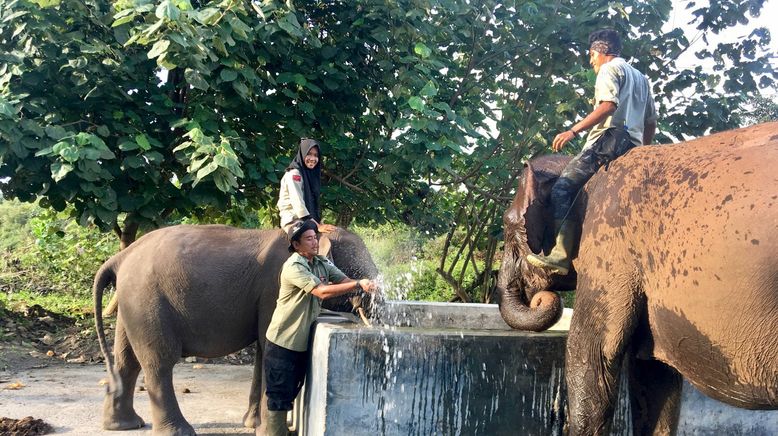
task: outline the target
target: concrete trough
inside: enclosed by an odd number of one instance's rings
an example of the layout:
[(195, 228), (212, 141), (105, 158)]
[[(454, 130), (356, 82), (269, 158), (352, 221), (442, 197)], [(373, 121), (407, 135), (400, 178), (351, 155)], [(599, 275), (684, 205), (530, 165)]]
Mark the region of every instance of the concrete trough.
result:
[[(302, 404), (295, 421), (299, 435), (335, 435), (358, 434), (393, 435), (555, 435), (564, 433), (564, 349), (571, 312), (568, 308), (560, 322), (549, 331), (541, 333), (520, 332), (510, 329), (502, 320), (496, 305), (407, 302), (387, 302), (382, 308), (373, 327), (360, 326), (336, 315), (324, 315), (317, 321), (312, 341), (312, 362), (301, 398)], [(748, 411), (730, 407), (704, 396), (685, 383), (679, 435), (778, 435), (778, 412)], [(625, 399), (626, 384), (622, 381), (620, 397), (612, 427), (612, 434), (631, 434), (628, 403)]]

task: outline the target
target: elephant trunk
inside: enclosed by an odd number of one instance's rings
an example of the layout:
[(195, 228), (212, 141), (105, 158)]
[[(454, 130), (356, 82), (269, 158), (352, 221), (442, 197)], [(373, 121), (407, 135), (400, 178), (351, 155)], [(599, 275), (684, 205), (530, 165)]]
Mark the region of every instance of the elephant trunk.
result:
[(526, 285), (526, 281), (522, 279), (522, 275), (529, 273), (523, 268), (524, 264), (522, 254), (514, 255), (507, 249), (500, 270), (497, 288), (499, 295), (499, 306), (501, 315), (507, 324), (514, 329), (537, 332), (546, 330), (556, 323), (561, 317), (563, 310), (561, 299), (557, 293), (549, 291), (541, 291), (530, 294)]

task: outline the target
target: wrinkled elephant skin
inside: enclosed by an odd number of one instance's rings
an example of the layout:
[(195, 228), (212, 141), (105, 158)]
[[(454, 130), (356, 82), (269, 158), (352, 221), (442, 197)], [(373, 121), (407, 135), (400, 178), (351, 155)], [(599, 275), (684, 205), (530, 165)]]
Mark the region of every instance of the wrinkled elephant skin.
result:
[[(622, 359), (627, 358), (635, 434), (675, 433), (679, 411), (681, 375), (708, 396), (737, 407), (753, 409), (778, 409), (778, 197), (778, 123), (773, 122), (714, 135), (674, 145), (638, 147), (601, 170), (587, 184), (573, 212), (582, 219), (582, 236), (574, 266), (577, 276), (575, 309), (567, 342), (566, 371), (571, 435), (606, 434), (612, 413)], [(505, 215), (506, 237), (505, 258), (499, 281), (504, 298), (510, 303), (501, 308), (513, 327), (523, 327), (525, 308), (514, 311), (542, 287), (549, 289), (562, 278), (547, 275), (519, 260), (524, 255), (549, 249), (544, 240), (545, 212), (531, 211), (545, 201), (564, 158), (545, 157), (527, 164), (514, 204)]]
[[(173, 367), (181, 357), (194, 356), (210, 358), (223, 356), (237, 351), (264, 337), (276, 304), (281, 266), (289, 256), (287, 239), (281, 230), (249, 230), (216, 225), (202, 226), (182, 226), (159, 229), (149, 233), (104, 263), (95, 277), (95, 309), (98, 332), (110, 376), (110, 390), (105, 396), (103, 428), (115, 430), (138, 428), (145, 424), (133, 409), (133, 393), (138, 374), (143, 369), (152, 408), (152, 430), (155, 435), (189, 435), (195, 432), (180, 412), (172, 384)], [(363, 242), (355, 235), (340, 229), (330, 235), (333, 260), (350, 277), (376, 277), (377, 270)], [(110, 283), (115, 283), (119, 306), (114, 343), (115, 366), (108, 358), (102, 324), (102, 290)], [(258, 343), (248, 409), (244, 418), (244, 426), (259, 426), (263, 408), (262, 353), (264, 341)], [(325, 306), (334, 310), (350, 310), (349, 299), (326, 300)]]

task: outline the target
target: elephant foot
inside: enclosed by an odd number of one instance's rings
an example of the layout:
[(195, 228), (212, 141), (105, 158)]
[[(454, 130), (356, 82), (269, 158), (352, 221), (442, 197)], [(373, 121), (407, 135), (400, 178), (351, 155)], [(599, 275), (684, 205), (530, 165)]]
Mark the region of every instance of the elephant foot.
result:
[(103, 425), (103, 429), (111, 431), (130, 430), (138, 429), (144, 427), (145, 423), (143, 419), (139, 416), (133, 412), (133, 416), (125, 418), (121, 418), (113, 417), (109, 419), (104, 420)]
[(154, 425), (152, 428), (152, 436), (197, 436), (192, 426), (185, 422), (177, 426), (171, 425), (164, 426)]
[(260, 424), (261, 421), (259, 416), (259, 412), (258, 408), (250, 407), (244, 415), (243, 419), (243, 423), (244, 427), (249, 428), (257, 428)]

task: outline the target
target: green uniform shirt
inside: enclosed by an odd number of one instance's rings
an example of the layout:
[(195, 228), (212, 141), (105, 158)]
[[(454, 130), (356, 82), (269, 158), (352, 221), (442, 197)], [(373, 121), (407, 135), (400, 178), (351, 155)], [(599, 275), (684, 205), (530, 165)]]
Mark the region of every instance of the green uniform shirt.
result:
[(266, 334), (266, 338), (275, 344), (290, 350), (302, 352), (307, 350), (310, 331), (311, 326), (318, 316), (321, 309), (321, 300), (310, 292), (320, 284), (339, 283), (349, 278), (323, 256), (315, 256), (310, 264), (305, 257), (297, 253), (293, 253), (283, 266), (281, 273), (279, 294), (276, 307)]

